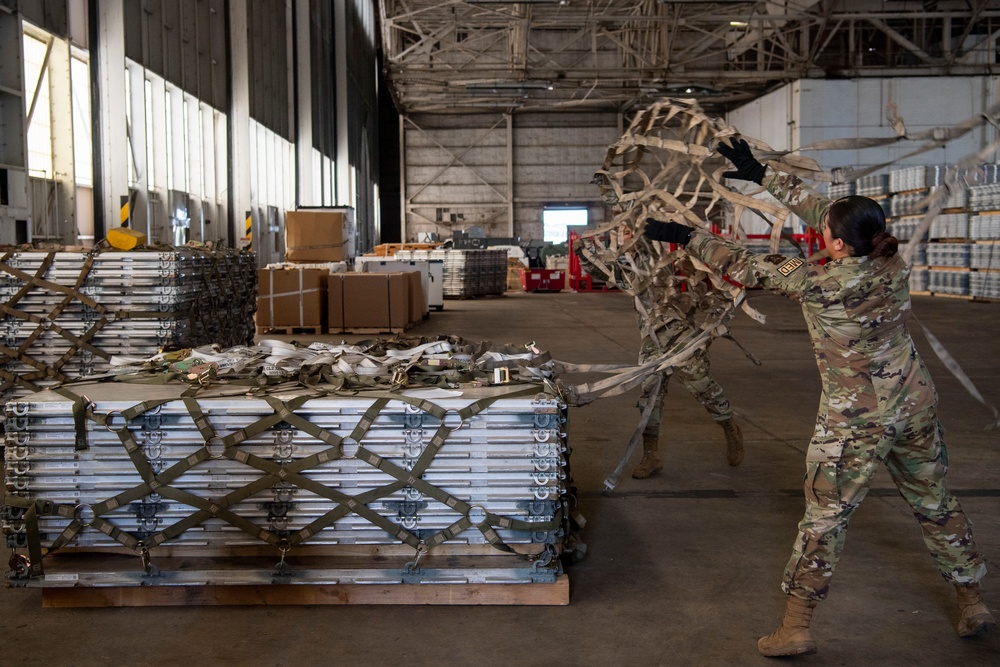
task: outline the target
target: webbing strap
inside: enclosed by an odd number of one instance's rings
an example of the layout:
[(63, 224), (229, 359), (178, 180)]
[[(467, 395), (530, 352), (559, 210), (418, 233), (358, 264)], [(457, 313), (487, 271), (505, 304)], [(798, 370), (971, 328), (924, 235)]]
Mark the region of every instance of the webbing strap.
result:
[(632, 456), (642, 438), (643, 433), (656, 406), (658, 397), (662, 389), (662, 375), (656, 375), (654, 384), (648, 392), (645, 404), (638, 423), (633, 433), (622, 457), (615, 469), (604, 481), (606, 493), (612, 490), (616, 487), (625, 467)]
[(66, 295), (70, 295), (91, 308), (101, 313), (107, 312), (103, 306), (88, 296), (63, 285), (46, 280), (40, 276), (34, 276), (11, 266), (5, 262), (0, 262), (0, 271), (8, 273), (27, 283), (32, 287), (36, 287), (43, 288), (50, 291)]

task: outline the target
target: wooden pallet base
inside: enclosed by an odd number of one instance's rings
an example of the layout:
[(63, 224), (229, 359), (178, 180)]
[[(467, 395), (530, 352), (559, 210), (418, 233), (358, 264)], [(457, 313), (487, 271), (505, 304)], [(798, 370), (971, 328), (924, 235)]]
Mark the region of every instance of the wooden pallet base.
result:
[(335, 329), (331, 329), (326, 333), (333, 334), (369, 335), (398, 335), (404, 333), (405, 328), (350, 328), (339, 330)]
[(325, 333), (323, 326), (294, 326), (292, 327), (256, 327), (256, 335), (263, 335), (270, 334), (293, 335), (299, 334), (318, 335)]
[(505, 296), (506, 292), (499, 292), (495, 293), (488, 293), (472, 295), (444, 295), (445, 300), (464, 300), (487, 299), (501, 298)]
[(190, 606), (307, 605), (512, 605), (557, 606), (569, 604), (569, 578), (564, 574), (551, 584), (360, 584), (338, 585), (239, 585), (110, 587), (80, 588), (51, 588), (42, 590), (42, 608)]
[(961, 295), (949, 294), (926, 291), (911, 291), (911, 296), (925, 296), (940, 297), (978, 302), (987, 303), (994, 303), (1000, 301), (1000, 300), (976, 295)]

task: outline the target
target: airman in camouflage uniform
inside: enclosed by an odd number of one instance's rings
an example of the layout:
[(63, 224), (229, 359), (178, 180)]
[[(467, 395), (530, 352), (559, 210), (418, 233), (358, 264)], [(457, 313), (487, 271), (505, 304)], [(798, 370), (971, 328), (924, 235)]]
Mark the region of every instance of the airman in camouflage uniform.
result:
[[(635, 297), (636, 313), (642, 339), (638, 359), (639, 365), (659, 356), (683, 339), (699, 331), (695, 320), (724, 313), (728, 297), (714, 289), (707, 283), (685, 283), (687, 288), (681, 291), (677, 271), (694, 275), (694, 267), (681, 258), (676, 263), (667, 263), (658, 270), (650, 286)], [(632, 472), (632, 478), (645, 479), (663, 469), (658, 444), (662, 430), (662, 411), (670, 377), (675, 374), (691, 395), (703, 405), (711, 417), (722, 427), (727, 445), (727, 462), (733, 466), (739, 465), (744, 457), (742, 433), (733, 416), (732, 408), (721, 387), (710, 374), (710, 361), (708, 355), (709, 337), (687, 361), (661, 373), (660, 389), (655, 398), (655, 405), (642, 434), (643, 456)], [(640, 411), (645, 409), (656, 384), (656, 375), (651, 375), (643, 382), (641, 395), (637, 404)], [(593, 276), (603, 274), (576, 248), (581, 262)]]
[(847, 249), (823, 266), (779, 255), (757, 255), (709, 233), (693, 231), (687, 244), (687, 251), (748, 287), (760, 286), (797, 300), (802, 305), (822, 381), (822, 395), (814, 433), (807, 453), (805, 483), (806, 508), (781, 587), (790, 596), (782, 627), (758, 643), (761, 653), (771, 656), (816, 652), (809, 628), (813, 607), (828, 594), (833, 571), (843, 549), (848, 522), (867, 493), (880, 462), (885, 462), (893, 479), (923, 530), (923, 538), (944, 579), (956, 585), (960, 610), (959, 635), (972, 637), (996, 626), (980, 595), (978, 583), (987, 569), (972, 537), (970, 522), (946, 485), (947, 455), (936, 413), (937, 396), (931, 376), (916, 350), (906, 325), (910, 315), (909, 268), (900, 256), (850, 256), (851, 248), (826, 228), (831, 201), (810, 190), (797, 177), (758, 169), (745, 143), (743, 151), (719, 147), (740, 170), (726, 175), (760, 182), (811, 227), (824, 234), (827, 245)]
[[(708, 313), (721, 313), (725, 309), (727, 297), (704, 282), (693, 284), (689, 282), (686, 290), (680, 291), (675, 271), (684, 271), (684, 259), (672, 264), (667, 264), (658, 271), (651, 286), (636, 297), (637, 305), (636, 311), (642, 338), (638, 361), (642, 364), (660, 355), (697, 329), (694, 317)], [(675, 374), (692, 396), (701, 403), (709, 414), (723, 429), (727, 445), (727, 462), (733, 466), (739, 465), (744, 457), (741, 431), (733, 418), (732, 408), (721, 387), (711, 375), (708, 349), (713, 339), (709, 337), (689, 360), (663, 373), (655, 405), (643, 433), (643, 457), (632, 473), (633, 478), (642, 479), (662, 470), (662, 460), (659, 454), (658, 444), (662, 429), (662, 408), (671, 376)], [(643, 384), (643, 392), (638, 402), (640, 412), (645, 408), (656, 382), (656, 376), (650, 376)], [(689, 266), (689, 273), (694, 275), (694, 266)]]

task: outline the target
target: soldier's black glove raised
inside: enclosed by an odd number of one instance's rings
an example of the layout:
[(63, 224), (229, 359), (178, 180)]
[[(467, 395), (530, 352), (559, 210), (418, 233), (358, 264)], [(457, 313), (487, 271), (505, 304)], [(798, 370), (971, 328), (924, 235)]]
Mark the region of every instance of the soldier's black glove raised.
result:
[(674, 222), (662, 222), (649, 218), (643, 233), (648, 238), (652, 240), (685, 245), (689, 242), (693, 228)]
[(732, 162), (737, 170), (724, 172), (722, 176), (726, 178), (749, 181), (761, 184), (767, 168), (754, 157), (748, 144), (745, 140), (733, 138), (731, 146), (720, 142), (717, 147), (718, 152)]

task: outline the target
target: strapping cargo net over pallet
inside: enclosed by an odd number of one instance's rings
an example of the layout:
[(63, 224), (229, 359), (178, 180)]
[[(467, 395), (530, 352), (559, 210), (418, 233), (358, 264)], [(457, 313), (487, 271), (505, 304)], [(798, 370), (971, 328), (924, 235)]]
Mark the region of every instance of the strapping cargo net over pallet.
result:
[[(6, 503), (2, 526), (13, 555), (9, 576), (14, 585), (49, 587), (178, 584), (342, 583), (553, 583), (561, 573), (560, 556), (581, 548), (573, 532), (575, 514), (566, 443), (566, 407), (550, 379), (552, 362), (542, 353), (452, 340), (299, 346), (267, 340), (254, 347), (194, 350), (187, 359), (163, 355), (100, 381), (78, 382), (6, 404)], [(161, 556), (186, 547), (230, 555), (255, 546), (274, 556), (269, 568), (240, 567), (223, 572), (169, 567)], [(77, 547), (138, 554), (131, 572), (51, 571), (42, 565)], [(294, 557), (360, 555), (361, 547), (389, 557), (366, 560), (362, 567), (303, 566)], [(439, 553), (451, 557), (447, 566), (433, 564)]]
[[(693, 99), (664, 98), (638, 112), (619, 140), (609, 148), (604, 163), (593, 178), (614, 214), (612, 221), (582, 235), (574, 250), (588, 268), (633, 297), (643, 336), (653, 339), (668, 326), (683, 333), (671, 341), (670, 349), (646, 365), (646, 374), (678, 365), (719, 336), (729, 337), (728, 323), (737, 306), (763, 324), (764, 316), (746, 304), (743, 290), (686, 252), (685, 248), (647, 241), (643, 234), (647, 219), (673, 222), (704, 229), (731, 212), (730, 238), (746, 240), (740, 224), (745, 212), (752, 212), (771, 225), (769, 248), (775, 254), (784, 240), (805, 255), (785, 226), (791, 211), (775, 199), (757, 197), (764, 189), (743, 193), (722, 184), (722, 173), (732, 168), (716, 151), (717, 145), (741, 133), (721, 119), (708, 117)], [(894, 133), (888, 137), (828, 140), (789, 151), (777, 151), (758, 139), (742, 136), (753, 148), (758, 159), (774, 170), (819, 182), (862, 178), (900, 161), (930, 151), (987, 123), (998, 126), (999, 107), (949, 128), (934, 128), (916, 133), (908, 132), (895, 107), (890, 105), (888, 118)], [(914, 208), (927, 211), (912, 238), (920, 239), (955, 192), (967, 186), (958, 176), (998, 150), (1000, 137), (978, 152), (963, 159), (941, 179), (944, 184), (914, 204)], [(836, 179), (813, 159), (797, 153), (816, 150), (881, 149), (896, 144), (915, 145), (898, 159), (863, 168), (838, 170)], [(994, 407), (987, 404), (955, 360), (925, 328), (936, 353), (976, 399), (998, 414)], [(643, 413), (620, 464), (605, 482), (609, 490), (615, 487), (625, 465), (637, 445), (649, 414)], [(908, 259), (917, 246), (915, 240), (904, 250)], [(619, 373), (603, 382), (607, 385), (627, 376)]]
[(228, 346), (253, 341), (253, 314), (256, 307), (256, 274), (253, 254), (225, 249), (211, 250), (189, 247), (137, 250), (126, 252), (96, 250), (91, 252), (47, 251), (17, 247), (4, 249), (0, 258), (0, 294), (3, 316), (0, 322), (0, 398), (22, 395), (62, 381), (102, 372), (113, 355), (151, 356), (162, 350), (216, 343)]

